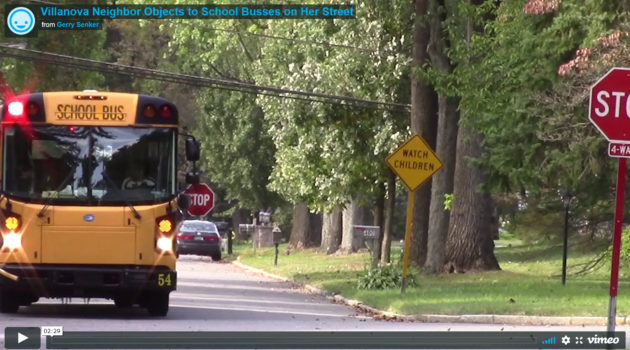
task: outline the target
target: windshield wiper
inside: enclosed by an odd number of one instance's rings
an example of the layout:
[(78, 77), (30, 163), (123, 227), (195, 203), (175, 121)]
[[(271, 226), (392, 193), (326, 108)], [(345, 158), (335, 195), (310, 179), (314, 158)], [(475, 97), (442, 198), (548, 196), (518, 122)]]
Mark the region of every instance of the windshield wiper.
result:
[(11, 211), (12, 209), (12, 202), (11, 204), (10, 199), (7, 195), (5, 191), (1, 190), (0, 191), (0, 201), (1, 203), (2, 199), (6, 199), (6, 209), (7, 211)]
[[(142, 217), (140, 214), (131, 203), (130, 201), (123, 196), (122, 195), (123, 200), (127, 206), (131, 209), (136, 219), (141, 219)], [(105, 171), (102, 172), (102, 176), (109, 184), (109, 185), (114, 187), (114, 189), (118, 192), (122, 192), (122, 189), (117, 186), (113, 180), (109, 177)]]
[[(66, 187), (74, 177), (73, 176), (78, 166), (79, 162), (77, 162), (58, 188), (56, 188), (54, 192), (58, 192), (57, 193)], [(55, 197), (52, 197), (52, 196), (47, 199), (42, 208), (37, 215), (39, 218), (43, 217), (46, 210), (50, 205)]]

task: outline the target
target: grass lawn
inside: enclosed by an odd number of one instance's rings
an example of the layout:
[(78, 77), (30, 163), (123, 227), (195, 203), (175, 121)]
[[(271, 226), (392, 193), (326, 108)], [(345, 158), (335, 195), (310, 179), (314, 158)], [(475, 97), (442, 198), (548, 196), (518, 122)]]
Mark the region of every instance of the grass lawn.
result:
[[(569, 246), (569, 273), (565, 287), (561, 285), (562, 244), (549, 241), (531, 244), (524, 244), (511, 236), (509, 240), (497, 240), (496, 252), (502, 271), (478, 273), (431, 276), (414, 273), (416, 285), (403, 294), (398, 289), (386, 290), (361, 290), (357, 288), (357, 279), (365, 270), (369, 258), (367, 253), (352, 254), (348, 256), (319, 254), (314, 250), (293, 251), (287, 256), (286, 245), (281, 245), (278, 266), (273, 265), (274, 248), (257, 249), (256, 253), (249, 246), (241, 244), (235, 247), (235, 254), (239, 255), (242, 263), (302, 282), (311, 284), (381, 309), (406, 314), (435, 313), (440, 314), (490, 314), (607, 316), (610, 267), (610, 259), (606, 258), (598, 270), (583, 276), (576, 276), (571, 274), (580, 270), (580, 265), (591, 261), (605, 249), (606, 242), (575, 242)], [(630, 270), (621, 268), (617, 315), (622, 316), (630, 315)], [(400, 259), (400, 244), (394, 244), (394, 259)]]

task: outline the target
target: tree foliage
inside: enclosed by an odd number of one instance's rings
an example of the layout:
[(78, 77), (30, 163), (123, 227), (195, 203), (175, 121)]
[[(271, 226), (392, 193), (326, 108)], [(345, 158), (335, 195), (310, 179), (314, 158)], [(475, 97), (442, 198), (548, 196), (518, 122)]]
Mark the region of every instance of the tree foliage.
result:
[(463, 2), (454, 7), (453, 3), (447, 1), (441, 11), (470, 16), (477, 31), (467, 43), (462, 31), (465, 26), (457, 16), (445, 16), (444, 30), (448, 31), (452, 48), (448, 55), (456, 67), (452, 74), (442, 74), (430, 68), (424, 70), (426, 77), (435, 84), (437, 89), (461, 98), (460, 108), (471, 117), (462, 122), (472, 126), (484, 136), (484, 157), (472, 161), (490, 173), (490, 180), (484, 187), (510, 199), (516, 192), (521, 198), (521, 206), (528, 202), (543, 211), (558, 210), (561, 204), (560, 197), (568, 188), (578, 195), (576, 214), (599, 220), (602, 213), (593, 213), (592, 208), (604, 198), (611, 198), (613, 165), (605, 155), (605, 141), (588, 122), (586, 116), (589, 88), (603, 72), (614, 65), (623, 65), (626, 36), (621, 33), (627, 20), (623, 2), (574, 0), (554, 1), (521, 1), (485, 1), (479, 6), (470, 6)]
[[(312, 208), (336, 207), (344, 204), (350, 195), (361, 194), (367, 197), (373, 194), (378, 183), (385, 180), (384, 158), (406, 135), (406, 115), (385, 110), (351, 108), (340, 104), (307, 103), (303, 101), (259, 96), (258, 102), (263, 108), (277, 152), (270, 187), (292, 202), (307, 201)], [(410, 22), (408, 17), (408, 4), (375, 3), (359, 3), (357, 20), (295, 21), (269, 21), (264, 29), (267, 34), (284, 37), (306, 36), (317, 44), (290, 44), (280, 41), (267, 40), (262, 50), (263, 56), (255, 70), (257, 82), (264, 85), (280, 86), (298, 90), (328, 93), (382, 101), (406, 101), (408, 93), (404, 77), (408, 71), (408, 62)], [(347, 49), (325, 44), (332, 43), (353, 46)]]
[[(199, 120), (198, 135), (203, 142), (206, 168), (213, 180), (228, 189), (228, 195), (246, 207), (257, 208), (277, 201), (276, 193), (292, 203), (306, 201), (313, 210), (342, 205), (350, 195), (360, 193), (370, 196), (377, 183), (385, 180), (384, 158), (406, 134), (404, 111), (396, 114), (386, 110), (360, 109), (339, 104), (318, 103), (263, 95), (258, 96), (206, 88), (199, 95), (198, 103), (203, 106)], [(301, 21), (279, 20), (245, 20), (197, 21), (193, 27), (189, 21), (172, 21), (167, 29), (173, 33), (171, 51), (177, 55), (181, 69), (188, 72), (270, 86), (387, 101), (404, 101), (408, 99), (408, 87), (401, 78), (408, 72), (409, 26), (408, 4), (392, 4), (380, 1), (357, 6), (362, 15), (355, 20), (321, 20)]]
[[(209, 89), (205, 88), (191, 91), (196, 98), (195, 103), (201, 107), (194, 117), (196, 121), (193, 133), (202, 141), (203, 151), (202, 169), (213, 182), (226, 189), (227, 198), (242, 208), (256, 209), (278, 205), (278, 196), (267, 189), (268, 178), (274, 163), (275, 148), (270, 138), (262, 110), (256, 102), (256, 95), (220, 89)], [(255, 60), (259, 59), (261, 43), (241, 33), (248, 31), (255, 21), (243, 20), (202, 21), (178, 20), (172, 21), (161, 29), (172, 33), (173, 39), (169, 44), (171, 54), (175, 56), (180, 70), (193, 74), (217, 78), (244, 81), (253, 83), (252, 68)]]

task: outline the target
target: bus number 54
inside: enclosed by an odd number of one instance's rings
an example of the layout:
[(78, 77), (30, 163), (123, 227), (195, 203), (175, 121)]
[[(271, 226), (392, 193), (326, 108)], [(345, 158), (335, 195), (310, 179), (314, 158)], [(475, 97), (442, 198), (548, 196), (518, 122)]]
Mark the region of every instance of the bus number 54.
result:
[(171, 276), (170, 274), (161, 273), (159, 274), (158, 275), (158, 286), (170, 286), (172, 285)]

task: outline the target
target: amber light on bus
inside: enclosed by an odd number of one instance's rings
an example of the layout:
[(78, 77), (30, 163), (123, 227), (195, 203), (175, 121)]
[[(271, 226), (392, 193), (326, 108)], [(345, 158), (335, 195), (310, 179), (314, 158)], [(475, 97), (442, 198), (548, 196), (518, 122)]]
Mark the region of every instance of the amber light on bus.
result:
[(20, 222), (18, 218), (14, 216), (9, 216), (5, 218), (4, 224), (6, 229), (10, 231), (14, 231), (18, 229)]
[(171, 220), (167, 218), (163, 219), (161, 219), (158, 224), (158, 230), (162, 233), (168, 233), (172, 231), (173, 225)]
[(156, 235), (156, 240), (155, 242), (158, 253), (173, 253), (174, 249), (174, 239), (173, 234), (174, 228), (174, 223), (172, 215), (167, 215), (156, 219), (156, 226), (157, 230)]
[(40, 108), (38, 104), (31, 102), (29, 102), (26, 107), (26, 114), (30, 117), (32, 117), (38, 115), (40, 112)]
[(151, 118), (155, 117), (156, 113), (156, 109), (154, 105), (149, 104), (145, 106), (144, 107), (142, 112), (144, 117)]
[[(75, 95), (74, 98), (78, 100), (107, 100), (107, 96), (99, 95)], [(95, 91), (85, 91), (88, 92), (97, 92)]]

